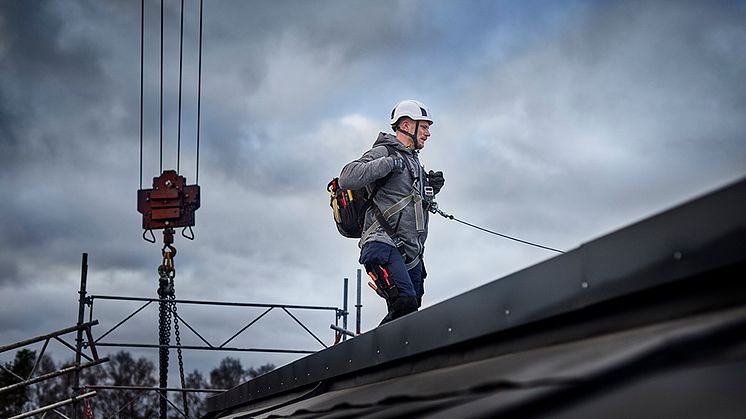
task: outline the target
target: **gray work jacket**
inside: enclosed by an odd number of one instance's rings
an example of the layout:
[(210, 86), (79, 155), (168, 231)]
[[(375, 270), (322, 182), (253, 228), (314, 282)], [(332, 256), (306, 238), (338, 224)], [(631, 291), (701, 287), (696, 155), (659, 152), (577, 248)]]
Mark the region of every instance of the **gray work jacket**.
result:
[[(405, 170), (401, 173), (395, 173), (386, 182), (380, 186), (374, 198), (374, 202), (394, 229), (398, 237), (403, 241), (408, 267), (412, 268), (423, 255), (429, 218), (423, 199), (423, 189), (427, 182), (424, 169), (420, 163), (417, 152), (407, 148), (391, 134), (380, 133), (372, 148), (364, 153), (362, 157), (349, 163), (343, 168), (339, 178), (339, 186), (344, 189), (360, 189), (366, 186), (370, 192), (375, 186), (376, 181), (387, 176), (393, 168), (393, 155), (405, 159)], [(371, 207), (366, 213), (363, 235), (358, 243), (361, 248), (370, 241), (382, 242), (395, 246), (393, 240), (378, 223)], [(389, 152), (384, 143), (398, 150)]]

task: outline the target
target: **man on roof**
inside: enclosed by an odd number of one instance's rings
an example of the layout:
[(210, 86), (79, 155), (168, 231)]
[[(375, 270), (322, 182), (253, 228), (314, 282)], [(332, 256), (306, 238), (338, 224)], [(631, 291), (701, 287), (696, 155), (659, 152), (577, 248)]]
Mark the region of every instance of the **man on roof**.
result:
[(359, 262), (364, 265), (375, 286), (377, 293), (386, 300), (388, 312), (382, 324), (418, 310), (422, 302), (426, 273), (423, 258), (428, 229), (428, 210), (431, 203), (444, 184), (443, 172), (426, 172), (419, 160), (419, 154), (430, 137), (430, 128), (434, 123), (427, 105), (415, 100), (405, 100), (398, 103), (391, 112), (390, 122), (394, 135), (381, 132), (371, 148), (360, 158), (347, 164), (339, 175), (339, 187), (343, 189), (359, 189), (365, 187), (373, 195), (372, 202), (366, 212), (362, 235), (359, 244), (361, 251)]

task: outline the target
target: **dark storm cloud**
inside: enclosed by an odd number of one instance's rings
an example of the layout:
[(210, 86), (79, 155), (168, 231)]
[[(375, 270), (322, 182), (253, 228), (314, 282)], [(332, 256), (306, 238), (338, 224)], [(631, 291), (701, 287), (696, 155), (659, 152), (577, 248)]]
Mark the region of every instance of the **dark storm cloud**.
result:
[[(62, 24), (59, 18), (49, 11), (48, 4), (22, 2), (5, 2), (0, 5), (2, 50), (0, 81), (0, 118), (2, 137), (0, 141), (0, 162), (2, 169), (0, 180), (3, 190), (14, 195), (14, 199), (2, 201), (2, 214), (6, 220), (14, 220), (1, 224), (0, 245), (4, 250), (5, 266), (0, 277), (0, 282), (16, 281), (20, 269), (14, 265), (19, 263), (18, 251), (26, 251), (44, 242), (45, 232), (41, 224), (50, 224), (50, 220), (43, 217), (44, 223), (32, 222), (29, 213), (49, 206), (37, 206), (27, 207), (17, 198), (28, 196), (23, 186), (38, 185), (45, 178), (41, 170), (29, 170), (28, 165), (37, 162), (37, 169), (43, 167), (35, 158), (47, 159), (57, 157), (66, 147), (60, 138), (54, 138), (47, 129), (48, 118), (58, 119), (60, 111), (67, 112), (80, 105), (81, 101), (75, 96), (93, 92), (83, 80), (100, 81), (100, 73), (92, 62), (93, 51), (83, 45), (64, 50), (58, 42)], [(53, 99), (67, 102), (68, 108), (53, 103)], [(79, 65), (81, 72), (76, 71)]]
[[(0, 245), (3, 249), (5, 269), (0, 272), (0, 282), (28, 283), (20, 275), (28, 275), (43, 266), (34, 262), (39, 254), (54, 262), (55, 269), (75, 269), (81, 246), (100, 247), (94, 240), (104, 237), (106, 243), (114, 242), (108, 231), (129, 211), (117, 206), (109, 207), (121, 186), (121, 176), (107, 177), (127, 165), (128, 152), (120, 140), (126, 129), (127, 113), (117, 80), (107, 69), (111, 55), (105, 48), (117, 49), (116, 43), (102, 47), (102, 38), (92, 37), (86, 32), (99, 25), (115, 28), (113, 22), (96, 19), (96, 14), (111, 10), (105, 6), (96, 10), (72, 3), (65, 6), (51, 2), (3, 2), (0, 6), (1, 26), (0, 71), (0, 185), (4, 192), (14, 197), (0, 203), (0, 210), (5, 220), (14, 220), (0, 225)], [(141, 262), (122, 247), (120, 265), (132, 266)], [(35, 272), (44, 277), (52, 272)]]
[(35, 128), (55, 122), (57, 131), (68, 136), (72, 133), (65, 130), (65, 122), (78, 115), (80, 107), (99, 100), (105, 92), (100, 89), (106, 80), (99, 66), (98, 58), (99, 52), (83, 40), (65, 43), (61, 39), (64, 24), (59, 16), (54, 13), (53, 2), (4, 2), (0, 5), (2, 49), (0, 64), (2, 68), (0, 94), (0, 107), (3, 136), (0, 140), (2, 162), (6, 173), (11, 166), (33, 159), (38, 155), (60, 156), (66, 150), (70, 140), (75, 141), (75, 137), (55, 138), (48, 132), (37, 132)]
[[(339, 79), (345, 87), (346, 73), (360, 61), (379, 61), (383, 70), (389, 61), (408, 56), (407, 52), (425, 45), (429, 34), (434, 29), (412, 3), (400, 2), (320, 2), (308, 3), (288, 2), (256, 3), (232, 2), (218, 15), (206, 15), (210, 22), (222, 22), (206, 32), (206, 45), (234, 44), (217, 52), (207, 52), (205, 68), (215, 70), (206, 74), (204, 85), (206, 104), (205, 121), (213, 121), (212, 130), (207, 134), (218, 145), (206, 151), (207, 164), (214, 170), (230, 178), (243, 178), (248, 187), (272, 194), (278, 189), (269, 185), (278, 185), (281, 193), (294, 192), (310, 186), (286, 168), (293, 167), (297, 173), (314, 168), (314, 163), (305, 158), (309, 144), (299, 144), (297, 138), (320, 121), (342, 111), (335, 98), (341, 91), (340, 84), (331, 82), (331, 78)], [(306, 84), (283, 89), (282, 78), (270, 97), (256, 96), (258, 87), (267, 82), (269, 66), (281, 48), (294, 68), (272, 68), (293, 78), (307, 76)], [(329, 90), (318, 92), (313, 89), (314, 84), (324, 84)], [(230, 90), (233, 99), (224, 100)], [(322, 72), (314, 72), (314, 68), (321, 68)]]
[[(228, 3), (226, 9), (206, 14), (207, 21), (212, 22), (206, 36), (206, 45), (226, 45), (217, 51), (206, 50), (204, 91), (206, 127), (211, 127), (205, 137), (212, 140), (214, 147), (206, 149), (205, 160), (212, 173), (224, 179), (242, 179), (246, 186), (270, 194), (300, 193), (316, 186), (308, 175), (323, 170), (324, 153), (336, 150), (317, 151), (319, 146), (302, 138), (325, 121), (359, 112), (367, 114), (374, 106), (376, 114), (385, 115), (386, 111), (369, 103), (371, 96), (384, 95), (386, 108), (406, 92), (396, 92), (398, 86), (413, 84), (416, 90), (432, 90), (434, 81), (448, 78), (442, 74), (459, 70), (461, 57), (469, 55), (468, 48), (483, 48), (476, 38), (490, 28), (485, 25), (474, 25), (472, 18), (487, 19), (491, 16), (499, 17), (498, 9), (487, 2), (469, 2), (467, 8), (449, 4), (439, 8), (423, 7), (423, 3), (407, 1), (361, 2), (325, 2)], [(273, 86), (270, 95), (260, 89), (262, 85)], [(370, 89), (369, 80), (381, 80), (374, 89)], [(462, 36), (467, 31), (472, 37)]]
[[(542, 29), (530, 26), (545, 18), (532, 12), (540, 10), (541, 2), (535, 3), (530, 13), (515, 4), (472, 1), (428, 7), (424, 3), (408, 1), (352, 2), (325, 1), (321, 2), (226, 3), (226, 8), (206, 14), (208, 26), (205, 45), (222, 45), (218, 50), (206, 49), (204, 90), (206, 139), (212, 146), (205, 149), (205, 169), (224, 180), (241, 180), (246, 187), (268, 194), (303, 193), (319, 186), (314, 175), (329, 176), (329, 169), (323, 166), (328, 154), (337, 152), (337, 146), (321, 151), (314, 137), (306, 140), (308, 133), (327, 121), (358, 113), (383, 116), (396, 99), (425, 92), (443, 96), (453, 78), (461, 74), (472, 74), (483, 52), (502, 49), (504, 45), (490, 45), (492, 33), (502, 33), (504, 27), (527, 28), (531, 33)], [(376, 119), (381, 129), (387, 129), (384, 117)], [(326, 134), (344, 136), (356, 133), (341, 131)], [(449, 112), (449, 107), (441, 106), (438, 111)], [(461, 92), (452, 91), (454, 97), (464, 96)], [(506, 44), (518, 42), (517, 37)]]
[(380, 55), (395, 56), (397, 50), (433, 45), (431, 37), (435, 30), (430, 11), (423, 7), (423, 1), (381, 1), (377, 2), (357, 1), (342, 2), (325, 0), (311, 3), (294, 1), (256, 2), (234, 1), (224, 2), (222, 7), (211, 14), (209, 9), (205, 17), (221, 24), (213, 26), (209, 33), (215, 37), (233, 39), (237, 37), (251, 43), (276, 40), (287, 34), (299, 37), (306, 47), (314, 49), (320, 53), (336, 46), (341, 48), (348, 59), (377, 59)]

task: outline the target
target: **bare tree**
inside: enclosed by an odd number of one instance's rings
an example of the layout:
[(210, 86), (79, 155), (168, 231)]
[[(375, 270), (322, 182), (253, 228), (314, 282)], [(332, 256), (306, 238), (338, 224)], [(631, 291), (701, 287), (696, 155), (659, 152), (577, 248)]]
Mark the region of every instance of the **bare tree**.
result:
[(241, 383), (246, 373), (242, 366), (241, 361), (237, 358), (227, 357), (222, 359), (219, 366), (210, 372), (210, 383), (212, 388), (227, 389), (233, 388)]
[[(156, 385), (154, 363), (142, 357), (136, 360), (127, 352), (121, 351), (110, 357), (110, 361), (102, 366), (89, 369), (83, 374), (83, 382), (88, 385), (135, 386), (151, 387)], [(157, 393), (150, 391), (118, 390), (99, 390), (96, 397), (91, 401), (95, 412), (102, 412), (103, 416), (107, 417), (127, 419), (144, 419), (158, 416), (159, 399)]]
[[(191, 393), (187, 393), (188, 406), (189, 410), (189, 416), (192, 418), (198, 418), (203, 416), (207, 413), (206, 406), (206, 400), (208, 396), (206, 393), (200, 393), (195, 392)], [(187, 388), (194, 388), (205, 389), (210, 387), (203, 375), (199, 371), (195, 370), (185, 376), (185, 384)], [(172, 402), (177, 406), (182, 407), (182, 395), (176, 392), (172, 397)], [(169, 416), (173, 419), (183, 419), (183, 416), (177, 412), (172, 412)]]
[[(81, 387), (98, 385), (109, 386), (129, 386), (156, 387), (156, 368), (152, 362), (143, 357), (134, 359), (129, 352), (121, 351), (110, 357), (109, 363), (81, 370)], [(95, 398), (90, 398), (96, 417), (138, 419), (153, 418), (158, 416), (159, 406), (159, 395), (153, 391), (119, 390), (98, 390)], [(73, 395), (73, 373), (69, 373), (0, 395), (0, 417), (6, 417), (63, 400)], [(210, 373), (210, 382), (196, 369), (185, 377), (185, 383), (188, 388), (208, 388), (229, 389), (238, 385), (248, 379), (254, 378), (274, 369), (274, 365), (270, 363), (253, 368), (244, 369), (239, 359), (226, 357)], [(25, 349), (17, 352), (14, 361), (3, 365), (6, 369), (22, 377), (28, 377), (35, 362), (36, 352)], [(206, 415), (206, 393), (187, 393), (190, 417), (197, 418)], [(48, 355), (44, 355), (40, 360), (35, 376), (58, 370), (72, 365), (72, 359), (58, 364)], [(0, 368), (0, 388), (20, 381), (16, 376)], [(68, 405), (55, 409), (62, 414), (72, 418), (72, 406)], [(182, 400), (180, 393), (172, 393), (171, 399), (175, 406), (181, 406)], [(184, 417), (174, 409), (169, 409), (170, 417), (176, 418)]]
[[(40, 407), (52, 404), (68, 398), (72, 396), (73, 374), (71, 371), (70, 373), (43, 381), (35, 384), (29, 388), (32, 398), (33, 407)], [(37, 374), (41, 375), (55, 371), (70, 365), (72, 365), (72, 360), (66, 366), (63, 362), (58, 366), (50, 355), (44, 354), (40, 360)], [(55, 409), (59, 412), (68, 416), (72, 415), (72, 407), (68, 405)]]
[[(10, 385), (15, 384), (21, 381), (17, 376), (25, 378), (29, 376), (33, 367), (36, 357), (36, 352), (26, 349), (22, 349), (15, 353), (14, 361), (5, 364), (3, 369), (0, 369), (0, 387), (4, 387)], [(29, 393), (26, 387), (21, 387), (14, 390), (5, 392), (0, 394), (0, 417), (9, 417), (23, 412), (30, 400)]]

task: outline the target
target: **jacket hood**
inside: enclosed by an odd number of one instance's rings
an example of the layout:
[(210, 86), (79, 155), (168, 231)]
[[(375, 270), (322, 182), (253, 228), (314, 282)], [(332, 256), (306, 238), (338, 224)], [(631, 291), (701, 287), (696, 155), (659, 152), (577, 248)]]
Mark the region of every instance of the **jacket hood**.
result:
[(388, 145), (392, 146), (402, 151), (408, 152), (412, 153), (412, 150), (403, 145), (394, 135), (388, 133), (380, 132), (376, 140), (372, 146)]

